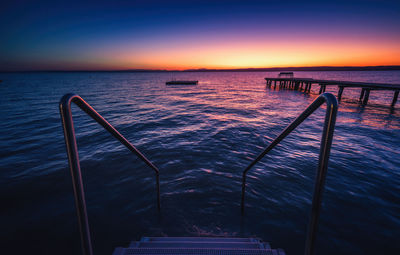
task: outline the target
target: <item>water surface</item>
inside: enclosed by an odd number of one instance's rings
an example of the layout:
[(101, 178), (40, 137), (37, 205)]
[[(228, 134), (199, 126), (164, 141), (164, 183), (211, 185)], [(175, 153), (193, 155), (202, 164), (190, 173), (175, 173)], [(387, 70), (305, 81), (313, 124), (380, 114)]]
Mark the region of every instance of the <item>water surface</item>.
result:
[[(9, 251), (41, 253), (76, 254), (81, 252), (71, 183), (57, 103), (63, 94), (71, 92), (78, 93), (160, 168), (162, 212), (157, 214), (154, 172), (73, 105), (73, 112), (95, 250), (96, 254), (111, 254), (114, 247), (147, 236), (256, 236), (270, 242), (273, 247), (281, 247), (289, 254), (302, 254), (310, 207), (324, 113), (324, 108), (317, 111), (249, 172), (246, 202), (246, 217), (240, 217), (241, 173), (255, 156), (317, 97), (318, 87), (309, 95), (295, 91), (267, 89), (263, 78), (278, 73), (246, 72), (215, 73), (27, 73), (1, 74), (0, 129), (0, 147), (1, 247)], [(400, 220), (400, 105), (391, 110), (392, 92), (371, 92), (369, 104), (362, 108), (358, 102), (360, 89), (345, 89), (339, 111), (324, 195), (317, 248), (320, 254), (386, 254), (399, 252)], [(301, 77), (394, 83), (400, 83), (400, 71), (369, 72), (295, 72), (295, 76)], [(166, 81), (174, 78), (200, 80), (198, 86), (164, 86)], [(332, 92), (336, 95), (336, 88), (327, 88)]]

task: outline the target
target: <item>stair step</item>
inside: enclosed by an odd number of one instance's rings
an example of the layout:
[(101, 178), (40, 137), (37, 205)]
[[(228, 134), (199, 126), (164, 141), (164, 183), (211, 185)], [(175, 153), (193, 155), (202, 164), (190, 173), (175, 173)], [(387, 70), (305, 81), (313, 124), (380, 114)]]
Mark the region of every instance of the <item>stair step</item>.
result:
[(207, 249), (193, 248), (116, 248), (113, 255), (134, 255), (138, 254), (143, 255), (176, 255), (174, 254), (185, 255), (286, 255), (281, 249), (274, 250), (268, 249), (224, 249), (219, 248), (215, 249), (205, 248)]
[(174, 242), (180, 242), (184, 241), (193, 242), (260, 242), (260, 240), (256, 238), (234, 238), (228, 237), (230, 238), (220, 237), (142, 237), (141, 242), (152, 241)]
[(168, 242), (160, 241), (149, 241), (145, 242), (141, 242), (131, 243), (131, 247), (144, 248), (229, 248), (255, 249), (264, 249), (265, 247), (263, 243), (257, 242), (213, 242), (199, 241), (195, 242), (191, 241), (182, 241), (178, 242), (166, 241)]

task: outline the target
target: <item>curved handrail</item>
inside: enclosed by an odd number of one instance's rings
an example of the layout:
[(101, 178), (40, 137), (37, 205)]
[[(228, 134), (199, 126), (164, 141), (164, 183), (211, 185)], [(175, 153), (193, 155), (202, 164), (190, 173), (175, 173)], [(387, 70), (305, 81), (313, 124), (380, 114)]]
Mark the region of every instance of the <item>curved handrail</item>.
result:
[(327, 106), (326, 111), (324, 125), (321, 142), (317, 173), (312, 204), (311, 216), (308, 229), (308, 233), (305, 250), (305, 255), (311, 255), (315, 253), (316, 231), (317, 233), (319, 215), (321, 206), (322, 196), (327, 169), (334, 129), (338, 106), (338, 102), (335, 96), (330, 93), (323, 93), (310, 104), (293, 122), (282, 131), (278, 137), (273, 140), (255, 160), (253, 160), (243, 172), (242, 187), (241, 210), (242, 214), (244, 214), (244, 201), (246, 181), (246, 176), (248, 171), (270, 151), (309, 116), (325, 102)]
[(110, 133), (126, 147), (146, 163), (149, 167), (153, 169), (156, 175), (157, 205), (158, 210), (160, 210), (160, 192), (159, 171), (157, 167), (153, 164), (136, 148), (95, 110), (85, 101), (79, 96), (75, 94), (66, 94), (61, 99), (59, 104), (63, 127), (67, 151), (70, 170), (72, 178), (76, 206), (77, 210), (79, 227), (83, 250), (84, 255), (93, 255), (91, 237), (88, 220), (86, 206), (84, 190), (81, 172), (78, 152), (71, 109), (71, 103), (75, 103), (76, 105)]

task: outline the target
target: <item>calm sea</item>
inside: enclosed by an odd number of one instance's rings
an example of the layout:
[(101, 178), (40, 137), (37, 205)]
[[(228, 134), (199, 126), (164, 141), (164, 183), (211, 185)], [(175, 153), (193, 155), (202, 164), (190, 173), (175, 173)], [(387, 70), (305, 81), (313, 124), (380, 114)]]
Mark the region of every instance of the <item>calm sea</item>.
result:
[[(73, 110), (94, 245), (96, 254), (111, 254), (114, 247), (145, 236), (254, 236), (270, 242), (273, 247), (283, 248), (290, 255), (303, 253), (324, 114), (324, 108), (317, 111), (249, 172), (245, 218), (240, 217), (241, 173), (256, 155), (317, 97), (317, 87), (310, 96), (293, 90), (276, 91), (266, 88), (263, 78), (278, 73), (246, 72), (213, 73), (0, 73), (0, 161), (0, 252), (47, 254), (80, 254), (80, 244), (70, 176), (58, 107), (59, 100), (66, 92), (78, 93), (160, 168), (162, 212), (157, 214), (154, 173), (74, 105)], [(394, 92), (372, 92), (368, 106), (362, 107), (358, 104), (359, 90), (345, 89), (339, 109), (321, 214), (317, 248), (320, 254), (399, 254), (400, 247), (400, 101), (394, 110), (389, 108)], [(400, 83), (400, 71), (362, 72), (295, 72), (295, 76), (316, 78), (395, 83)], [(193, 79), (201, 81), (197, 86), (164, 86), (169, 79)]]

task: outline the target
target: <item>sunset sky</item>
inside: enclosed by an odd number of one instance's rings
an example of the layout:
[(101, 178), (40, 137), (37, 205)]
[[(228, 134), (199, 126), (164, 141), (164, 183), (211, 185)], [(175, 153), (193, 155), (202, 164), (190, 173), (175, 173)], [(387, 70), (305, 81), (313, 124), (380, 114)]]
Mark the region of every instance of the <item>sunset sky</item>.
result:
[(231, 68), (250, 68), (298, 66), (349, 66), (400, 65), (400, 1), (217, 1), (118, 1), (82, 3), (70, 1), (59, 3), (55, 1), (9, 1), (2, 3), (0, 19), (0, 71), (37, 70), (101, 70), (146, 69)]

